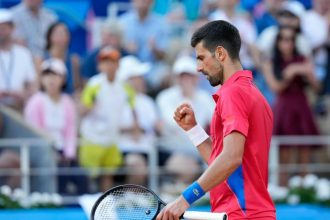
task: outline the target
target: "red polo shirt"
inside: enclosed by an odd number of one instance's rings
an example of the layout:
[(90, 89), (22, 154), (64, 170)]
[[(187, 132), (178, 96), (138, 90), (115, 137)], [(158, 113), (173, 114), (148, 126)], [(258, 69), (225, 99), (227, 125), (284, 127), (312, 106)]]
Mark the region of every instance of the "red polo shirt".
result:
[(273, 123), (273, 115), (270, 107), (265, 99), (253, 83), (252, 78), (252, 73), (249, 71), (238, 71), (227, 80), (213, 96), (216, 106), (212, 121), (210, 130), (213, 143), (211, 156), (209, 160), (209, 165), (220, 154), (223, 148), (223, 141), (226, 136), (234, 131), (239, 132), (246, 137), (243, 159), (240, 167), (235, 171), (223, 182), (210, 191), (212, 212), (228, 212), (230, 220), (247, 219), (275, 220), (275, 210), (274, 205), (267, 190), (268, 180), (268, 159)]

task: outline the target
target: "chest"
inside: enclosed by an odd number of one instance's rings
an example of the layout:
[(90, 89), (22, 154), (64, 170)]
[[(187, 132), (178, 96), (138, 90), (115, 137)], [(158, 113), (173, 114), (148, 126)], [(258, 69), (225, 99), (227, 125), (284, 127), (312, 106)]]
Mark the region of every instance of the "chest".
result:
[(45, 98), (44, 101), (45, 107), (44, 105), (45, 111), (44, 110), (45, 122), (45, 127), (49, 130), (61, 130), (65, 127), (66, 119), (65, 107), (63, 102), (62, 101), (56, 102), (53, 101), (48, 98)]
[(217, 105), (213, 114), (212, 119), (210, 126), (210, 133), (213, 142), (222, 142), (223, 140), (223, 127), (221, 115), (219, 113), (220, 107), (218, 106)]
[(127, 96), (125, 91), (121, 85), (114, 85), (106, 83), (103, 83), (101, 86), (99, 91), (96, 97), (96, 103), (95, 101), (96, 108), (94, 109), (97, 109), (102, 112), (104, 112), (107, 114), (111, 112), (121, 112), (124, 106), (126, 105), (127, 101)]
[(27, 80), (27, 73), (25, 68), (25, 64), (24, 62), (20, 62), (17, 58), (20, 54), (13, 50), (9, 51), (0, 51), (0, 89), (12, 91), (13, 90), (19, 90), (23, 89), (24, 85)]

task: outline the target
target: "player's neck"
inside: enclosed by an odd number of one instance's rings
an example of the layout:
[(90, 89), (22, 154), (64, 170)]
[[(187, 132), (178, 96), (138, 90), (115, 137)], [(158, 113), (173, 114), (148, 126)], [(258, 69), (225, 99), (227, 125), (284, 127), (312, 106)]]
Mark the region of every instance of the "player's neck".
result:
[(238, 61), (236, 62), (235, 62), (227, 64), (228, 65), (224, 67), (225, 71), (224, 69), (224, 82), (226, 82), (230, 77), (236, 73), (236, 72), (244, 70), (243, 69), (243, 68), (240, 62)]

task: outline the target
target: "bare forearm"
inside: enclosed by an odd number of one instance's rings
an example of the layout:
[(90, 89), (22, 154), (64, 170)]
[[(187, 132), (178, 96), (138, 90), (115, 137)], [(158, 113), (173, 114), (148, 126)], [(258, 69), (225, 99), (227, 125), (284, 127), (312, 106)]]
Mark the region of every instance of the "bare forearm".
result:
[(206, 170), (198, 180), (198, 183), (201, 185), (205, 192), (209, 191), (210, 190), (225, 180), (238, 168), (242, 161), (238, 160), (231, 160), (231, 157), (227, 155), (223, 154), (220, 154), (215, 160)]
[(237, 132), (233, 132), (224, 138), (223, 150), (206, 170), (198, 180), (198, 182), (205, 191), (209, 191), (210, 190), (225, 180), (241, 165), (244, 152), (245, 138), (243, 135)]
[(209, 138), (207, 139), (202, 143), (198, 146), (197, 147), (198, 150), (201, 156), (206, 163), (208, 163), (212, 150), (212, 140)]

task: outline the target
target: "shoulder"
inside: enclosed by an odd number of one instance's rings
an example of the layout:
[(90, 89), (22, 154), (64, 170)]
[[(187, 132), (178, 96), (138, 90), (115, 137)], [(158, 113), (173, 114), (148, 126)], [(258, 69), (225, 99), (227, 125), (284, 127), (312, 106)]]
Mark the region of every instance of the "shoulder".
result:
[(19, 13), (25, 10), (24, 9), (23, 3), (19, 3), (21, 4), (18, 4), (14, 6), (10, 9), (15, 16), (14, 17)]
[(74, 102), (72, 97), (67, 94), (64, 94), (63, 92), (62, 97), (63, 102), (65, 102), (65, 103), (70, 105), (74, 105)]
[(73, 113), (75, 110), (76, 106), (74, 101), (72, 97), (66, 94), (62, 94), (62, 103), (65, 109), (70, 111), (70, 113)]
[(99, 85), (107, 79), (105, 78), (104, 74), (100, 73), (94, 76), (89, 79), (86, 86), (95, 86)]
[(148, 95), (142, 94), (138, 94), (137, 96), (137, 100), (139, 100), (142, 104), (143, 102), (143, 105), (150, 107), (150, 106), (154, 106), (155, 104), (154, 100), (150, 97)]
[(168, 88), (160, 92), (157, 97), (157, 100), (165, 100), (172, 99), (173, 96), (178, 95), (179, 91), (177, 87), (171, 87), (169, 88)]
[(31, 52), (25, 47), (17, 44), (14, 44), (13, 47), (14, 53), (18, 53), (21, 57), (22, 55), (25, 56), (32, 56)]
[(250, 89), (249, 91), (248, 87), (244, 87), (240, 85), (237, 83), (238, 84), (233, 84), (229, 86), (223, 88), (221, 91), (220, 99), (223, 101), (233, 101), (235, 102), (242, 101), (246, 102), (251, 99)]
[(51, 21), (54, 22), (58, 19), (57, 15), (52, 11), (46, 8), (42, 8), (41, 13), (43, 18), (46, 18)]
[(36, 93), (29, 98), (27, 102), (27, 106), (33, 106), (42, 104), (42, 102), (43, 102), (45, 98), (45, 94), (42, 92), (38, 92)]

